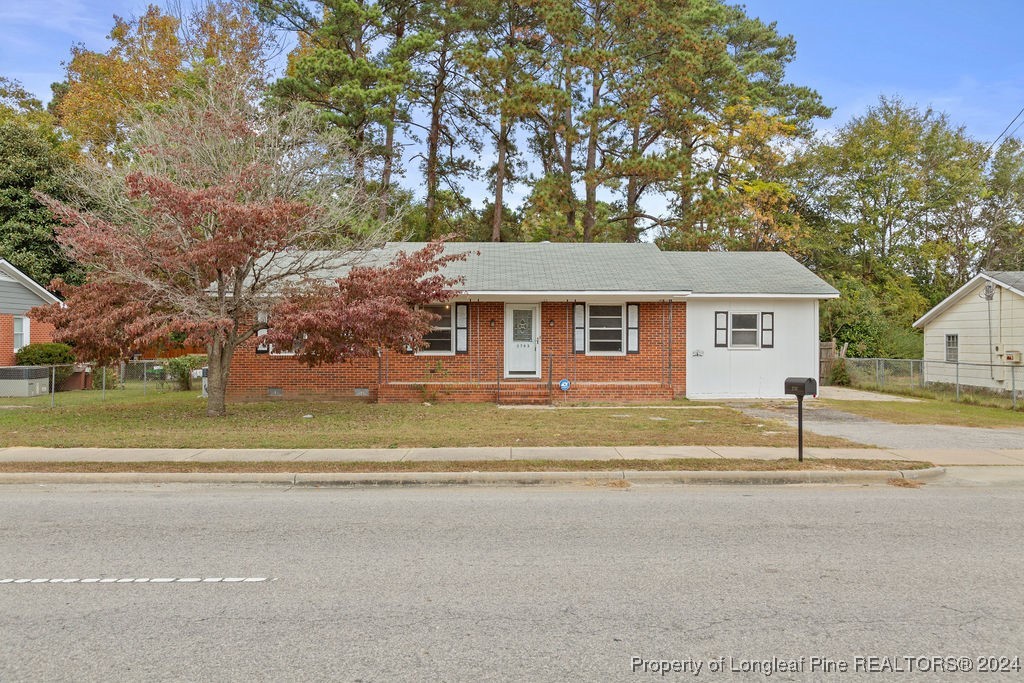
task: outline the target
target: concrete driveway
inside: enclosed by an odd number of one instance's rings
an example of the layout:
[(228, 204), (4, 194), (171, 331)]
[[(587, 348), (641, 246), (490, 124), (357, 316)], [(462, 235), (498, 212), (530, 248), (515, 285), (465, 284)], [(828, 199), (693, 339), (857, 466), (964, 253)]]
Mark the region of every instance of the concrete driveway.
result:
[[(814, 401), (807, 401), (804, 408), (804, 426), (806, 430), (818, 434), (845, 438), (862, 444), (885, 448), (908, 449), (1024, 449), (1024, 429), (1014, 428), (981, 428), (932, 425), (897, 424), (869, 418), (822, 405)], [(756, 418), (781, 420), (795, 426), (797, 422), (797, 409), (794, 401), (790, 403), (776, 403), (755, 405), (738, 403), (732, 406)]]

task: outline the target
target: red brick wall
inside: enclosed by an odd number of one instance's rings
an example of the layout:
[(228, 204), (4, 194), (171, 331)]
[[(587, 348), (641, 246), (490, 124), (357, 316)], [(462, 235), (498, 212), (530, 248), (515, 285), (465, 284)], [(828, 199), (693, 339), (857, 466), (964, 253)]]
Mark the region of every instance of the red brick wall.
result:
[[(15, 364), (13, 315), (0, 314), (0, 366), (10, 366)], [(53, 341), (54, 329), (52, 325), (30, 320), (30, 343), (44, 343)]]
[[(237, 352), (232, 365), (229, 394), (237, 398), (266, 398), (270, 388), (280, 389), (285, 396), (354, 397), (356, 388), (368, 389), (372, 400), (439, 400), (494, 401), (500, 381), (501, 392), (530, 391), (546, 394), (549, 376), (555, 386), (552, 396), (557, 400), (646, 400), (685, 395), (685, 302), (640, 303), (640, 353), (621, 356), (589, 356), (572, 352), (573, 326), (571, 303), (545, 302), (541, 307), (542, 370), (540, 379), (507, 379), (503, 378), (504, 303), (469, 303), (469, 353), (450, 356), (433, 356), (386, 352), (382, 358), (355, 358), (342, 363), (309, 368), (290, 357), (255, 353), (256, 339)], [(562, 378), (571, 380), (570, 392), (561, 392), (556, 384)]]

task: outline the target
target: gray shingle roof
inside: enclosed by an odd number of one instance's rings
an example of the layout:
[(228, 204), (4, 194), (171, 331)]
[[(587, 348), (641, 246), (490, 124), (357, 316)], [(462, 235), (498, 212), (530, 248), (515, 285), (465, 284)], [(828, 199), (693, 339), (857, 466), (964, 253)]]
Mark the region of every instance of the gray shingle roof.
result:
[[(463, 290), (470, 292), (688, 292), (687, 280), (661, 259), (662, 253), (654, 244), (594, 243), (530, 243), (450, 242), (445, 245), (445, 254), (467, 253), (466, 260), (450, 263), (445, 274), (464, 277)], [(412, 251), (424, 247), (424, 243), (388, 243), (381, 251), (381, 257), (388, 260), (400, 251)]]
[[(651, 243), (532, 243), (450, 242), (445, 245), (445, 254), (467, 253), (467, 259), (449, 264), (445, 273), (465, 278), (461, 288), (470, 293), (503, 292), (641, 292), (660, 293), (793, 295), (832, 297), (839, 293), (787, 254), (779, 252), (663, 252)], [(410, 252), (423, 247), (425, 243), (391, 242), (373, 253), (372, 261), (388, 262), (400, 251)]]
[(839, 295), (836, 290), (785, 252), (662, 252), (662, 257), (672, 265), (673, 269), (690, 283), (689, 289), (695, 294), (748, 294), (795, 295), (833, 297)]
[(985, 274), (1003, 284), (1019, 291), (1024, 291), (1024, 271), (983, 271)]

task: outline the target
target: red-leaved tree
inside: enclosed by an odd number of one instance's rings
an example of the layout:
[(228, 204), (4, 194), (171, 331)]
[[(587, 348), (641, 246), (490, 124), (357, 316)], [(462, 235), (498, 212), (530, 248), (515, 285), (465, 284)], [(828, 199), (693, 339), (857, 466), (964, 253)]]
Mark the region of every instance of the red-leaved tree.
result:
[[(145, 111), (131, 135), (133, 158), (124, 165), (87, 164), (76, 178), (79, 199), (72, 203), (39, 196), (63, 222), (57, 240), (87, 272), (86, 283), (77, 287), (56, 283), (66, 303), (33, 310), (32, 316), (56, 325), (58, 340), (72, 343), (80, 359), (106, 362), (123, 359), (174, 334), (184, 335), (186, 343), (206, 346), (209, 359), (209, 416), (223, 415), (232, 356), (260, 330), (259, 312), (274, 310), (284, 335), (306, 337), (306, 359), (315, 362), (403, 343), (416, 343), (430, 323), (414, 305), (451, 298), (453, 281), (436, 274), (446, 260), (437, 246), (377, 267), (356, 267), (332, 289), (310, 278), (358, 263), (388, 230), (375, 222), (377, 201), (353, 180), (351, 146), (304, 108), (281, 111), (260, 108), (249, 85), (212, 70), (204, 79), (193, 79), (176, 99), (159, 110)], [(314, 325), (311, 318), (321, 314), (330, 320)]]
[(450, 300), (457, 292), (454, 288), (460, 281), (446, 276), (437, 270), (449, 261), (465, 259), (465, 254), (444, 255), (442, 242), (435, 242), (413, 253), (401, 252), (388, 264), (358, 266), (332, 283), (310, 282), (291, 288), (274, 309), (270, 317), (271, 325), (265, 341), (277, 347), (293, 349), (298, 359), (311, 365), (340, 361), (348, 357), (375, 355), (387, 349), (420, 348), (437, 316), (420, 307)]

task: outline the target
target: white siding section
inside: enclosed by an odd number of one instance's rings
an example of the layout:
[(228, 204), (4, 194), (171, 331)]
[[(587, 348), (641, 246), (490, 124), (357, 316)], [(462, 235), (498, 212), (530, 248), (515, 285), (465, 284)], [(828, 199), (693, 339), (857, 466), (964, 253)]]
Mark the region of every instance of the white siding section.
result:
[[(687, 300), (687, 398), (784, 398), (784, 380), (791, 376), (818, 378), (819, 335), (818, 330), (818, 301), (803, 299), (742, 299)], [(736, 349), (715, 347), (715, 311), (774, 313), (774, 348)]]
[[(1004, 351), (1024, 351), (1024, 297), (996, 285), (993, 300), (989, 302), (982, 297), (986, 282), (980, 282), (961, 299), (924, 327), (925, 382), (955, 383), (957, 376), (956, 364), (945, 362), (945, 337), (951, 334), (958, 335), (960, 368), (959, 378), (960, 384), (995, 389), (1011, 389), (1011, 365), (1002, 368)], [(1021, 389), (1024, 370), (1019, 364), (1016, 368), (1017, 389)], [(994, 368), (962, 365), (968, 363), (1001, 366)]]

